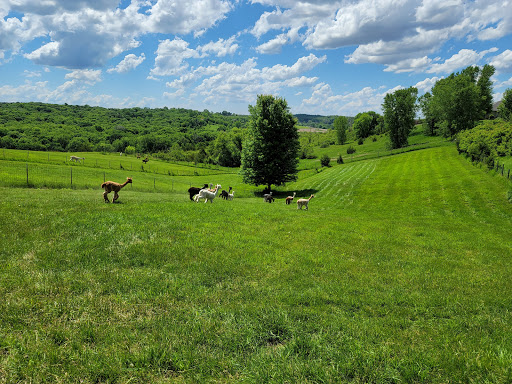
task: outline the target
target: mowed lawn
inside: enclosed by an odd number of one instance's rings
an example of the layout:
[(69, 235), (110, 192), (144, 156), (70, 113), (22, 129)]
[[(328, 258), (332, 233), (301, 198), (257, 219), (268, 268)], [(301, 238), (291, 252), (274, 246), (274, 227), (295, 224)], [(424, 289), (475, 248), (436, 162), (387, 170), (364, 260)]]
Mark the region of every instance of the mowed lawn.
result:
[(283, 197), (268, 205), (259, 197), (236, 198), (232, 201), (215, 200), (213, 204), (192, 203), (186, 193), (144, 193), (128, 189), (120, 191), (120, 204), (103, 204), (100, 190), (0, 188), (0, 382), (165, 383), (169, 382), (382, 383), (507, 383), (512, 381), (512, 204), (507, 200), (508, 181), (470, 164), (451, 147), (440, 147), (336, 166), (279, 189), (279, 197), (295, 191), (302, 197), (315, 193), (307, 212), (285, 205)]

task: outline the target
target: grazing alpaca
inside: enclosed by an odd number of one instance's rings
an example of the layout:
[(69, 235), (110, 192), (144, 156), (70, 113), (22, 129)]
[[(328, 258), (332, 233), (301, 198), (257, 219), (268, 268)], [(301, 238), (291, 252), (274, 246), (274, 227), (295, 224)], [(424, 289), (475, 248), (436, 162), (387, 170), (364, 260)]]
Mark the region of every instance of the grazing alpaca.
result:
[(205, 185), (201, 188), (195, 187), (191, 187), (188, 189), (189, 197), (190, 195), (190, 200), (193, 201), (195, 195), (199, 194), (200, 190), (203, 189), (208, 188), (208, 184), (203, 184)]
[(270, 194), (265, 194), (263, 195), (264, 201), (264, 202), (268, 202), (271, 203), (275, 200), (274, 199), (272, 195), (272, 192), (268, 193)]
[(228, 193), (228, 198), (226, 199), (230, 200), (233, 200), (235, 191), (232, 191), (229, 195)]
[(297, 200), (297, 209), (301, 209), (302, 211), (302, 207), (305, 206), (306, 210), (308, 210), (308, 206), (309, 202), (314, 196), (313, 194), (307, 199), (301, 199)]
[(220, 185), (216, 185), (216, 187), (213, 192), (211, 192), (207, 189), (202, 189), (199, 193), (199, 194), (194, 197), (195, 201), (198, 202), (202, 198), (204, 198), (206, 204), (209, 200), (212, 204), (221, 186)]
[(85, 160), (85, 158), (83, 157), (74, 156), (70, 156), (70, 161), (73, 161), (81, 163), (81, 160)]
[(113, 191), (114, 191), (114, 196), (112, 202), (113, 204), (119, 197), (118, 192), (125, 186), (129, 183), (132, 183), (132, 178), (128, 177), (126, 181), (122, 184), (116, 182), (110, 181), (105, 182), (100, 186), (105, 190), (103, 194), (104, 200), (106, 203), (110, 202), (108, 198), (108, 194)]
[(295, 198), (296, 192), (295, 193), (294, 191), (293, 196), (290, 196), (286, 197), (286, 202), (285, 200), (286, 205), (290, 205), (294, 198)]

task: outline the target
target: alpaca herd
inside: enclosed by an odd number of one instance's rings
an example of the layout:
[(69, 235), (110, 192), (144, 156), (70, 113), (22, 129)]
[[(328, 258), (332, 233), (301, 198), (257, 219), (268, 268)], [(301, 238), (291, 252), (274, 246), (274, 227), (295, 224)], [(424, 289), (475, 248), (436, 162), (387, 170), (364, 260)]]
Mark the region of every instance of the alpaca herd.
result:
[[(222, 185), (218, 184), (213, 187), (213, 184), (204, 184), (203, 188), (195, 187), (190, 187), (188, 191), (191, 201), (198, 202), (203, 198), (205, 203), (209, 202), (212, 203), (217, 196)], [(132, 183), (132, 177), (127, 177), (126, 181), (122, 184), (117, 182), (109, 181), (104, 182), (100, 187), (104, 189), (103, 196), (105, 202), (109, 203), (110, 201), (107, 195), (111, 192), (115, 192), (111, 203), (115, 203), (119, 196), (119, 191), (128, 184)], [(304, 206), (307, 211), (311, 199), (316, 196), (312, 195), (308, 198), (302, 198), (297, 200), (297, 209), (301, 211)], [(224, 190), (220, 194), (223, 199), (233, 201), (235, 192), (230, 186), (228, 191)], [(268, 193), (263, 195), (264, 202), (273, 203), (275, 200), (271, 192)], [(289, 196), (285, 198), (285, 204), (289, 206), (295, 198), (297, 192), (293, 192), (293, 196)]]

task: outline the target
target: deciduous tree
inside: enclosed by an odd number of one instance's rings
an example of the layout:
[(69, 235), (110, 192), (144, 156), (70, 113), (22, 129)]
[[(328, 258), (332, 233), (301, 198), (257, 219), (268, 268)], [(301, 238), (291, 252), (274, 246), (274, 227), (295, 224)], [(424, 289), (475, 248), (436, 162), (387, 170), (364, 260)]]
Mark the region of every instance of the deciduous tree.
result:
[(249, 106), (250, 117), (247, 135), (242, 149), (241, 172), (244, 183), (252, 184), (257, 186), (264, 185), (270, 190), (272, 185), (280, 185), (297, 179), (298, 166), (299, 138), (295, 119), (289, 110), (286, 100), (270, 95), (259, 95), (255, 106)]
[(416, 88), (411, 87), (407, 89), (400, 89), (391, 94), (386, 95), (383, 103), (384, 119), (387, 130), (388, 130), (392, 148), (400, 148), (406, 146), (408, 143), (408, 137), (410, 132), (414, 126), (416, 111), (416, 101), (418, 92)]

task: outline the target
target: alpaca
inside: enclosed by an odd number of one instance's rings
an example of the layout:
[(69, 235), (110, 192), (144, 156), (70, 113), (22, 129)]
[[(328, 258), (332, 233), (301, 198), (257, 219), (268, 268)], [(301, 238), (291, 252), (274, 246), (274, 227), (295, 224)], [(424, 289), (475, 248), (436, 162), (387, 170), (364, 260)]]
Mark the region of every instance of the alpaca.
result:
[(294, 191), (293, 196), (290, 196), (286, 197), (285, 203), (287, 204), (285, 205), (290, 205), (294, 198), (295, 198), (296, 194), (296, 191), (295, 193)]
[(83, 157), (74, 156), (70, 156), (70, 161), (73, 161), (81, 163), (81, 160), (85, 160), (85, 158)]
[(132, 183), (132, 178), (128, 177), (126, 181), (122, 184), (116, 182), (110, 181), (105, 182), (100, 186), (105, 190), (103, 194), (104, 200), (106, 203), (110, 202), (108, 198), (108, 194), (113, 191), (114, 191), (114, 196), (112, 202), (113, 204), (119, 197), (118, 192), (125, 186), (129, 183)]
[(235, 191), (232, 191), (229, 195), (228, 193), (228, 198), (226, 199), (230, 200), (233, 200)]
[(229, 191), (222, 190), (220, 195), (222, 199), (228, 200), (226, 199), (228, 199), (232, 189), (231, 185), (229, 188)]
[(190, 198), (191, 201), (194, 201), (194, 196), (198, 194), (199, 194), (200, 190), (203, 189), (208, 188), (208, 184), (203, 184), (205, 185), (201, 188), (197, 187), (190, 187), (188, 190), (188, 191)]
[(146, 158), (141, 161), (145, 164), (149, 161), (148, 157), (147, 156)]
[(264, 201), (264, 202), (268, 202), (271, 203), (275, 200), (274, 199), (272, 195), (272, 192), (263, 195)]
[(206, 204), (209, 200), (212, 204), (221, 186), (218, 184), (214, 190), (214, 192), (211, 192), (207, 189), (202, 189), (194, 198), (196, 202), (199, 202), (200, 198), (204, 198)]
[(313, 194), (307, 199), (301, 199), (297, 200), (297, 209), (301, 209), (302, 211), (302, 207), (305, 206), (306, 210), (308, 210), (308, 206), (309, 202), (314, 196)]

